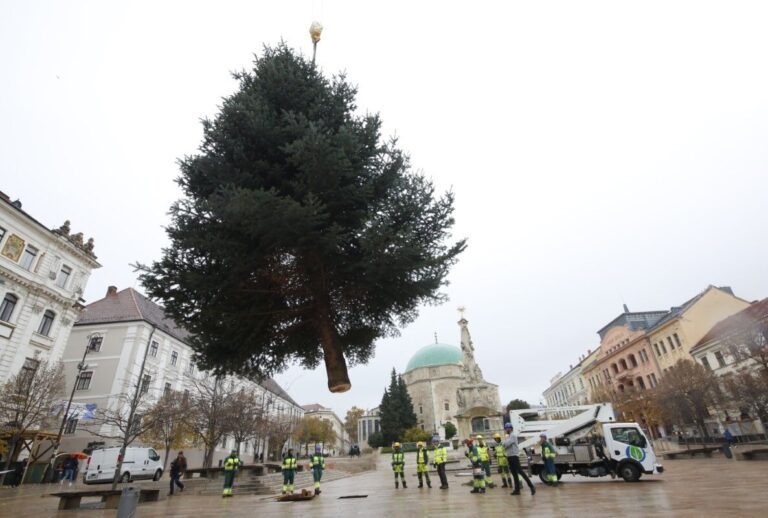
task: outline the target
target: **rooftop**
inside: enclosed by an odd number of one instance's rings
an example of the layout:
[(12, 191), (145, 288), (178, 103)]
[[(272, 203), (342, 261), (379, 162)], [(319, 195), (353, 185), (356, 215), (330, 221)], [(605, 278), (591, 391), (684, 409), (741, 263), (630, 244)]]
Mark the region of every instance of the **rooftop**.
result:
[(721, 340), (739, 332), (752, 325), (758, 322), (768, 320), (768, 298), (755, 302), (748, 307), (733, 315), (722, 320), (712, 327), (698, 343), (691, 349), (691, 353), (708, 343), (717, 340)]
[(168, 318), (163, 307), (157, 304), (132, 288), (128, 288), (118, 291), (116, 287), (110, 286), (105, 297), (86, 306), (75, 326), (118, 322), (145, 321), (153, 325), (162, 331), (186, 343), (191, 335), (185, 330), (176, 325), (174, 321)]
[(669, 311), (663, 311), (629, 312), (625, 304), (625, 312), (615, 318), (597, 332), (602, 340), (610, 328), (618, 326), (629, 326), (630, 330), (649, 329), (667, 315)]
[(709, 291), (714, 289), (722, 291), (730, 295), (735, 296), (731, 288), (727, 286), (720, 287), (709, 285), (708, 287), (698, 294), (684, 303), (680, 306), (672, 307), (664, 318), (655, 323), (649, 331), (652, 331), (662, 327), (669, 322), (680, 316), (697, 302)]
[(418, 368), (424, 367), (445, 365), (462, 364), (463, 356), (461, 349), (455, 346), (446, 344), (435, 343), (426, 346), (416, 351), (408, 363), (405, 372), (408, 372)]
[[(121, 322), (144, 321), (188, 345), (191, 334), (184, 329), (176, 325), (174, 321), (166, 316), (164, 308), (132, 288), (128, 288), (118, 291), (116, 287), (110, 286), (105, 297), (86, 306), (75, 326)], [(263, 388), (294, 405), (299, 406), (277, 382), (272, 377), (257, 381)]]

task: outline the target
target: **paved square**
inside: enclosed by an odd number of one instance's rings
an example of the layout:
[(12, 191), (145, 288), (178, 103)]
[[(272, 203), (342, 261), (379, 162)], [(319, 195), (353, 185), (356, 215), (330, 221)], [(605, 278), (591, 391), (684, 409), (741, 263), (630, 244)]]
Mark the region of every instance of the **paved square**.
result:
[[(188, 491), (159, 502), (139, 505), (137, 517), (195, 517), (206, 516), (251, 517), (259, 515), (274, 516), (292, 514), (308, 517), (373, 516), (500, 516), (505, 514), (528, 516), (764, 516), (768, 507), (768, 493), (765, 489), (764, 474), (766, 467), (765, 461), (730, 461), (722, 458), (667, 461), (665, 474), (646, 477), (636, 484), (608, 478), (592, 479), (564, 477), (565, 483), (556, 488), (545, 487), (536, 480), (537, 494), (532, 497), (526, 489), (521, 496), (509, 496), (509, 490), (496, 488), (483, 495), (469, 494), (469, 488), (460, 484), (469, 478), (450, 476), (450, 490), (418, 489), (413, 463), (405, 465), (409, 488), (395, 491), (388, 456), (378, 458), (377, 469), (324, 484), (322, 495), (310, 501), (282, 503), (265, 496), (241, 495), (226, 499), (216, 495), (201, 495)], [(115, 510), (56, 511), (58, 499), (41, 495), (41, 486), (30, 486), (14, 495), (4, 489), (0, 499), (0, 516), (111, 518), (115, 516)], [(369, 495), (365, 498), (339, 499), (350, 495)]]

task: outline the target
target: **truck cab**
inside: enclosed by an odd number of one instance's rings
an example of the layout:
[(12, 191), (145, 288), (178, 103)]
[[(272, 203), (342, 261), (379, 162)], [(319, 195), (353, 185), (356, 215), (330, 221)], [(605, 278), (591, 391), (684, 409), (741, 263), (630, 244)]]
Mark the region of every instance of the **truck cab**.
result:
[(636, 481), (644, 474), (663, 473), (663, 467), (657, 463), (656, 455), (649, 441), (637, 423), (607, 423), (602, 425), (605, 442), (605, 455), (611, 459), (615, 472), (627, 481)]

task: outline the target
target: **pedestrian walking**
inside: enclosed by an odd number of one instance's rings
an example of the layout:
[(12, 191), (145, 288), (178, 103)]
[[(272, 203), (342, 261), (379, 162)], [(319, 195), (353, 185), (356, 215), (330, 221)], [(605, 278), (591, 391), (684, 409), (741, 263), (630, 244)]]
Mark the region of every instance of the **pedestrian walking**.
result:
[(239, 458), (236, 450), (232, 450), (230, 455), (223, 461), (224, 471), (224, 482), (223, 497), (229, 497), (233, 496), (233, 486), (235, 477), (239, 467), (242, 463)]
[(23, 461), (19, 462), (14, 469), (14, 481), (12, 487), (17, 487), (21, 485), (24, 475), (25, 470), (27, 465), (27, 459), (23, 459)]
[(540, 434), (541, 456), (544, 463), (544, 467), (547, 484), (554, 486), (558, 484), (557, 474), (555, 462), (556, 452), (553, 445), (547, 440), (546, 434)]
[(521, 488), (521, 478), (525, 481), (530, 489), (532, 496), (536, 491), (534, 485), (523, 470), (520, 463), (519, 454), (518, 438), (514, 433), (513, 425), (507, 422), (505, 425), (506, 436), (502, 441), (509, 466), (510, 473), (513, 478), (514, 486), (514, 490), (510, 495), (519, 495)]
[(398, 442), (394, 442), (393, 447), (392, 461), (391, 464), (393, 469), (395, 480), (395, 489), (399, 488), (398, 475), (402, 483), (403, 489), (407, 488), (407, 484), (404, 475), (404, 455), (401, 449), (401, 444)]
[(448, 482), (446, 474), (447, 452), (447, 448), (442, 444), (438, 442), (435, 449), (434, 457), (434, 461), (441, 484), (439, 489), (448, 489)]
[(173, 496), (175, 487), (178, 487), (180, 492), (183, 492), (185, 486), (181, 481), (181, 479), (185, 474), (187, 467), (187, 462), (185, 457), (183, 451), (179, 451), (176, 458), (171, 462), (170, 469), (170, 483), (169, 496)]
[(428, 450), (426, 447), (424, 442), (417, 442), (417, 475), (419, 483), (418, 488), (423, 488), (424, 481), (426, 481), (427, 487), (431, 489), (431, 482), (428, 471), (429, 461)]
[(63, 471), (64, 475), (62, 481), (62, 485), (66, 481), (68, 482), (68, 486), (71, 487), (74, 483), (76, 479), (76, 473), (79, 465), (77, 459), (73, 457), (68, 457), (63, 464)]
[(325, 467), (324, 462), (324, 456), (322, 453), (322, 448), (319, 444), (315, 446), (315, 451), (310, 460), (310, 467), (312, 468), (314, 485), (314, 491), (315, 495), (319, 495), (321, 492), (321, 479)]

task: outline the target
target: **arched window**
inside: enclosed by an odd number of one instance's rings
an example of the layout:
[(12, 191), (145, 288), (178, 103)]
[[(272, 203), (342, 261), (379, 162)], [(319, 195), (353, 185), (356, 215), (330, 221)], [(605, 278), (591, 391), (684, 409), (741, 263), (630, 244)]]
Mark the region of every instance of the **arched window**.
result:
[(10, 322), (11, 317), (18, 301), (18, 297), (8, 292), (0, 305), (0, 321)]
[(47, 336), (49, 335), (52, 326), (55, 318), (55, 313), (50, 310), (46, 310), (41, 321), (37, 332), (42, 335)]
[(637, 367), (638, 364), (636, 358), (634, 354), (631, 354), (628, 356), (631, 367)]
[(488, 430), (489, 426), (488, 419), (482, 416), (480, 417), (476, 417), (472, 418), (471, 423), (472, 431), (473, 433), (484, 432)]

